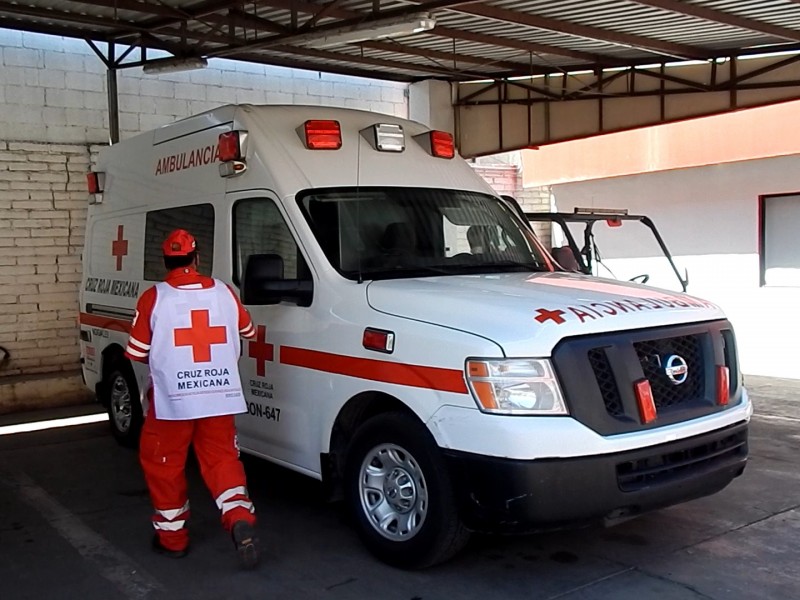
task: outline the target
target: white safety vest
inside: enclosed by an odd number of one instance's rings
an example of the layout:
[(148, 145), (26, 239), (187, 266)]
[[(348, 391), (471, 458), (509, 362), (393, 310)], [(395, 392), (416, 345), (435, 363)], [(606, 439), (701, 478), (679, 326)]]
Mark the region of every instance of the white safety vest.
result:
[(151, 317), (152, 338), (149, 361), (156, 418), (166, 420), (185, 420), (242, 413), (246, 410), (238, 369), (240, 350), (238, 319), (238, 304), (226, 285), (215, 278), (213, 288), (178, 289), (165, 282), (156, 285), (156, 298)]

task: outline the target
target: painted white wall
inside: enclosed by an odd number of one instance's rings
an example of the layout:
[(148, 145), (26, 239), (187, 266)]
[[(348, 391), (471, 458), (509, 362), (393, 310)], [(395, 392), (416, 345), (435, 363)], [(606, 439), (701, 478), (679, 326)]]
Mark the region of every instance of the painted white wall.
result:
[[(558, 210), (571, 212), (575, 206), (626, 208), (632, 213), (646, 214), (654, 220), (679, 266), (689, 270), (689, 293), (711, 300), (724, 309), (735, 328), (743, 372), (751, 374), (800, 379), (797, 346), (800, 335), (800, 287), (759, 287), (759, 195), (796, 193), (800, 191), (800, 155), (782, 157), (557, 185), (552, 188)], [(617, 229), (597, 228), (596, 240), (610, 267), (619, 278), (628, 278), (641, 273), (651, 273), (651, 284), (675, 288), (677, 281), (660, 255), (656, 244), (639, 224), (627, 224)], [(800, 253), (800, 225), (799, 221), (795, 225)]]
[[(141, 68), (118, 70), (118, 83), (121, 139), (200, 112), (228, 103), (313, 104), (360, 108), (404, 117), (408, 116), (407, 84), (217, 59), (211, 59), (206, 69), (170, 74), (144, 75)], [(0, 140), (61, 143), (106, 143), (108, 139), (108, 121), (105, 65), (83, 40), (0, 29), (0, 105), (4, 106), (0, 120)]]

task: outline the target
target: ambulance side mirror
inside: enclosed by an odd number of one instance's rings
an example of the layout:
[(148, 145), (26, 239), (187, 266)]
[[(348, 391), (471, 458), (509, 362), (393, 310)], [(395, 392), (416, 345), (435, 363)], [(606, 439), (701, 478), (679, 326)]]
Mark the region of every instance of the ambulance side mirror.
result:
[(284, 270), (283, 259), (280, 255), (272, 254), (255, 254), (249, 256), (246, 264), (242, 285), (242, 302), (246, 305), (260, 305), (277, 304), (284, 300), (295, 302), (301, 306), (309, 306), (311, 302), (313, 289), (311, 280), (284, 279)]

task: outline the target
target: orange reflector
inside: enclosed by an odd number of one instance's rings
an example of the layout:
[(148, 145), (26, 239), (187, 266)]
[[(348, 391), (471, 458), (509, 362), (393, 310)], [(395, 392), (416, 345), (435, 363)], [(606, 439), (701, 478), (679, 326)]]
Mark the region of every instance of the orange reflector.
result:
[(240, 139), (238, 131), (231, 131), (220, 134), (218, 140), (219, 146), (218, 150), (219, 154), (219, 160), (223, 162), (230, 161), (236, 161), (241, 159)]
[(483, 362), (468, 361), (467, 365), (468, 375), (471, 377), (488, 377), (489, 375), (487, 364)]
[(436, 157), (451, 159), (455, 156), (455, 150), (453, 136), (447, 132), (434, 130), (430, 132), (431, 154)]
[(340, 125), (338, 121), (334, 120), (309, 120), (304, 123), (304, 127), (306, 147), (310, 149), (321, 150), (327, 149), (334, 150), (341, 148), (342, 144)]
[(95, 172), (90, 172), (86, 175), (88, 191), (91, 194), (95, 194), (103, 192), (100, 180), (99, 173)]
[(729, 368), (726, 366), (717, 366), (716, 374), (717, 396), (717, 405), (724, 406), (728, 404), (730, 395), (730, 385)]
[(654, 401), (652, 390), (649, 381), (645, 378), (634, 383), (634, 389), (640, 416), (641, 422), (645, 424), (652, 422), (657, 418), (657, 410)]
[(394, 333), (388, 331), (370, 328), (364, 330), (362, 342), (364, 348), (381, 352), (388, 353), (393, 352), (394, 346)]
[(486, 409), (494, 409), (498, 408), (496, 398), (494, 392), (493, 384), (489, 382), (473, 381), (471, 384), (477, 398), (481, 405)]
[(612, 219), (607, 219), (606, 222), (609, 227), (621, 227), (622, 225), (622, 221), (621, 219), (617, 219), (611, 218)]

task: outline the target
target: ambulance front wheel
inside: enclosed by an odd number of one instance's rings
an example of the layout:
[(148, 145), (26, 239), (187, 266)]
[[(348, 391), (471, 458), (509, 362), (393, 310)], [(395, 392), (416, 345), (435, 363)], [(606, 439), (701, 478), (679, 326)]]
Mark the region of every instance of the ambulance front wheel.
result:
[(355, 434), (349, 448), (345, 470), (347, 502), (362, 541), (373, 554), (390, 565), (410, 569), (425, 568), (444, 561), (456, 554), (468, 542), (469, 534), (460, 521), (449, 476), (439, 449), (429, 432), (414, 418), (403, 413), (387, 413), (370, 418)]
[(131, 367), (127, 363), (121, 362), (114, 365), (109, 372), (106, 387), (108, 411), (112, 434), (120, 445), (132, 448), (138, 447), (139, 436), (143, 422), (143, 416), (139, 398), (138, 388)]

